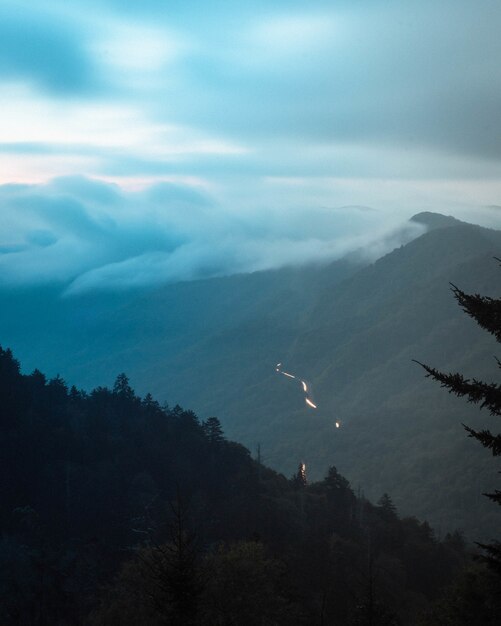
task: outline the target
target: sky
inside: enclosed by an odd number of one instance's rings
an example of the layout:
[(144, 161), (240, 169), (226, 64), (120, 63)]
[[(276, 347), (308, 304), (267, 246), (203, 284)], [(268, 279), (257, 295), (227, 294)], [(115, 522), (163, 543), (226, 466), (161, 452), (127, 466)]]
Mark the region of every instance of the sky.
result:
[[(501, 3), (497, 0), (305, 0), (272, 1), (128, 0), (0, 0), (0, 282), (9, 284), (59, 281), (69, 294), (104, 286), (119, 288), (330, 260), (361, 246), (369, 256), (383, 253), (381, 246), (412, 214), (429, 209), (490, 226), (501, 226), (501, 37)], [(422, 232), (405, 228), (404, 239)]]

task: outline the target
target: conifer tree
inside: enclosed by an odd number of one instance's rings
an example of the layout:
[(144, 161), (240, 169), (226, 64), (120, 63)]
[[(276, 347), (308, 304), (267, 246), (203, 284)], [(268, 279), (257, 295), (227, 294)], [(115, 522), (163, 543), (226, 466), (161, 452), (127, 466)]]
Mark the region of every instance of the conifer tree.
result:
[(130, 385), (128, 377), (125, 373), (120, 373), (117, 377), (115, 381), (113, 389), (113, 393), (124, 399), (130, 399), (134, 398), (134, 393)]
[(216, 446), (221, 444), (224, 440), (224, 435), (222, 427), (220, 422), (217, 417), (209, 417), (202, 425), (203, 430), (209, 441), (211, 445)]
[[(481, 408), (485, 408), (494, 416), (501, 416), (501, 384), (493, 382), (486, 382), (474, 378), (470, 380), (459, 373), (444, 373), (432, 367), (418, 362), (427, 371), (427, 376), (436, 380), (451, 393), (466, 398), (468, 402), (479, 404)], [(501, 298), (496, 299), (478, 294), (467, 294), (451, 283), (453, 294), (462, 309), (483, 328), (495, 336), (496, 340), (501, 343)], [(489, 429), (476, 430), (466, 425), (463, 425), (469, 436), (477, 440), (495, 456), (501, 456), (501, 433), (492, 433)], [(501, 543), (497, 542), (487, 545), (479, 544), (486, 552), (485, 560), (501, 575)], [(484, 494), (492, 500), (501, 506), (501, 491), (496, 489), (493, 493)], [(501, 370), (501, 361), (496, 359), (498, 366)]]
[(299, 464), (297, 473), (293, 477), (293, 483), (296, 487), (301, 488), (305, 487), (307, 484), (306, 467), (305, 463), (301, 462)]
[(383, 519), (390, 522), (395, 520), (398, 518), (397, 514), (397, 510), (390, 496), (385, 492), (378, 501), (377, 504)]

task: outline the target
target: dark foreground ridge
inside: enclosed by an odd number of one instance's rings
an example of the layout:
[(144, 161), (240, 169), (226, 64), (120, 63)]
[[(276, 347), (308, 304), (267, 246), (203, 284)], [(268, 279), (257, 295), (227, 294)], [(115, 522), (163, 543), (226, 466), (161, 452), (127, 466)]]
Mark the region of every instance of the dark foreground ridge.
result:
[[(323, 480), (307, 485), (303, 468), (290, 480), (254, 460), (246, 448), (225, 438), (217, 417), (200, 422), (194, 412), (160, 405), (149, 395), (141, 399), (133, 392), (125, 375), (119, 375), (112, 390), (100, 387), (88, 394), (66, 386), (61, 377), (47, 380), (39, 370), (24, 376), (10, 351), (0, 349), (0, 489), (3, 498), (0, 516), (0, 624), (7, 626), (20, 624), (62, 626), (78, 624), (105, 625), (210, 624), (254, 626), (261, 624), (435, 624), (422, 616), (470, 559), (460, 533), (437, 539), (429, 525), (414, 518), (400, 519), (390, 497), (384, 494), (376, 506), (354, 491), (333, 466)], [(469, 569), (469, 586), (453, 599), (468, 602), (468, 593), (480, 594), (480, 603), (497, 583), (485, 568)], [(444, 607), (457, 606), (446, 598)]]

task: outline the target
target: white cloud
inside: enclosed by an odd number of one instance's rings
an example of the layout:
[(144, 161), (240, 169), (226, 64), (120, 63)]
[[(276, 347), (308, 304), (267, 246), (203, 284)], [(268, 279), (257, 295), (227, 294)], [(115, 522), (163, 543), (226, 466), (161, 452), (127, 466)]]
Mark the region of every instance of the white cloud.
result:
[(103, 164), (107, 159), (123, 160), (128, 157), (137, 160), (154, 160), (168, 168), (168, 163), (203, 156), (238, 156), (248, 153), (248, 148), (226, 139), (199, 130), (150, 119), (147, 112), (140, 105), (90, 99), (61, 102), (39, 94), (24, 85), (8, 83), (0, 86), (0, 162), (3, 166), (0, 172), (0, 184), (10, 182), (40, 182), (54, 177), (77, 174), (98, 176), (105, 175)]
[(343, 23), (342, 18), (331, 13), (316, 14), (306, 14), (267, 16), (252, 27), (248, 36), (251, 42), (271, 59), (277, 54), (289, 57), (299, 54), (307, 54), (313, 50), (320, 50), (327, 44), (332, 45), (343, 31)]
[[(349, 2), (289, 3), (286, 11), (268, 2), (236, 3), (229, 12), (225, 3), (170, 3), (72, 0), (65, 3), (41, 0), (34, 10), (27, 0), (2, 3), (0, 31), (4, 64), (0, 64), (0, 182), (36, 183), (35, 187), (9, 194), (1, 188), (2, 216), (0, 247), (11, 252), (0, 261), (5, 281), (58, 278), (78, 286), (164, 280), (332, 258), (373, 232), (377, 235), (418, 211), (434, 210), (495, 224), (499, 213), (479, 206), (500, 204), (498, 113), (501, 96), (499, 72), (501, 8), (493, 2), (481, 10), (466, 2)], [(95, 242), (68, 227), (52, 205), (63, 196), (81, 205), (87, 216), (105, 215), (115, 226), (94, 229)], [(111, 183), (100, 201), (66, 183), (39, 185), (55, 177), (80, 174)], [(354, 205), (371, 206), (380, 212), (360, 219), (360, 211), (335, 208)], [(213, 195), (218, 200), (198, 202), (187, 190)], [(117, 205), (110, 206), (110, 189), (115, 189)], [(46, 237), (33, 235), (29, 228), (49, 233)]]
[(154, 72), (177, 60), (182, 53), (186, 46), (172, 33), (162, 29), (149, 26), (121, 23), (112, 25), (104, 32), (101, 40), (93, 44), (92, 50), (98, 57), (99, 61), (110, 66), (114, 70), (121, 70), (137, 72)]
[[(59, 282), (72, 294), (91, 289), (116, 289), (244, 272), (333, 260), (362, 246), (379, 254), (397, 243), (388, 243), (388, 234), (398, 232), (400, 220), (394, 216), (373, 211), (360, 211), (357, 207), (304, 209), (297, 208), (284, 212), (280, 209), (232, 211), (219, 205), (208, 195), (192, 187), (168, 184), (158, 185), (140, 192), (126, 192), (114, 185), (78, 178), (56, 180), (46, 185), (0, 187), (0, 211), (7, 217), (9, 226), (0, 242), (0, 275), (4, 284)], [(420, 232), (417, 226), (412, 233), (404, 233), (404, 237), (415, 236)]]

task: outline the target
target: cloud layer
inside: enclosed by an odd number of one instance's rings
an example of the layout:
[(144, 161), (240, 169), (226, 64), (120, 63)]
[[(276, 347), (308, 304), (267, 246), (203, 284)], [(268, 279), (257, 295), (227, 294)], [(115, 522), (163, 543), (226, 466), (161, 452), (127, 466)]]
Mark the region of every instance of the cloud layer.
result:
[(159, 184), (145, 191), (123, 192), (117, 186), (81, 178), (62, 178), (45, 185), (21, 185), (0, 187), (0, 210), (9, 217), (0, 244), (0, 274), (4, 285), (60, 283), (68, 295), (95, 289), (121, 289), (155, 285), (160, 283), (209, 277), (317, 262), (328, 262), (362, 246), (367, 257), (376, 257), (403, 240), (407, 240), (423, 232), (417, 224), (401, 229), (394, 216), (380, 214), (366, 207), (348, 207), (302, 210), (246, 212), (229, 211), (218, 205), (205, 193), (195, 191), (189, 186)]
[[(73, 291), (103, 284), (127, 285), (269, 267), (301, 260), (331, 258), (370, 232), (387, 230), (420, 210), (436, 210), (495, 226), (501, 222), (496, 206), (501, 203), (499, 110), (501, 105), (501, 37), (501, 4), (493, 0), (422, 0), (298, 1), (205, 2), (100, 0), (39, 1), (5, 0), (0, 7), (0, 258), (5, 280), (56, 279), (71, 282)], [(378, 210), (376, 222), (358, 210), (333, 211), (340, 206), (372, 206)]]

